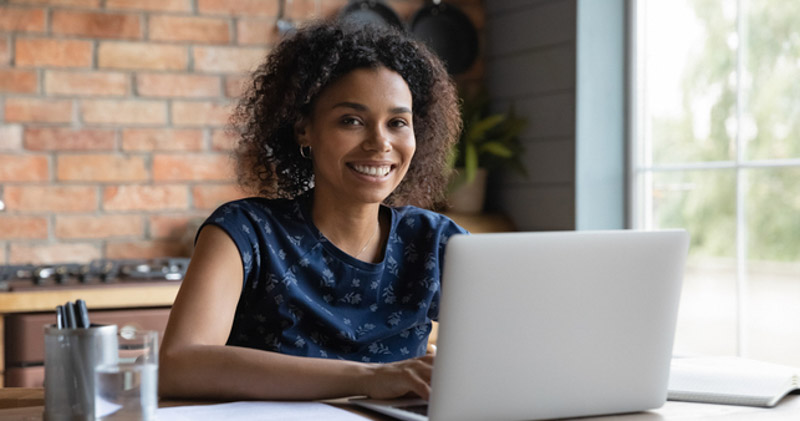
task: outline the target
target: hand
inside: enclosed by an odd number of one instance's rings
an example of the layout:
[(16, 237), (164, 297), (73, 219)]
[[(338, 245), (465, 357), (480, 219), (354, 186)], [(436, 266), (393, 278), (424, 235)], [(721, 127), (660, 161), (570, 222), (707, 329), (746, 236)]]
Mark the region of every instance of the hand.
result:
[(420, 397), (428, 401), (430, 394), (430, 385), (434, 359), (434, 355), (426, 355), (422, 357), (390, 363), (370, 365), (371, 375), (365, 380), (366, 394), (372, 399), (392, 399), (410, 395)]

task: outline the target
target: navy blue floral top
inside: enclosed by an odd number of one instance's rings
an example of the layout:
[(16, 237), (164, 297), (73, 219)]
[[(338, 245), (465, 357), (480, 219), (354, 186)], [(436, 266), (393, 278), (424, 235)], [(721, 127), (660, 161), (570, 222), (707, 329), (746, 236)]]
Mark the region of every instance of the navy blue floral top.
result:
[(279, 352), (292, 355), (343, 359), (368, 362), (390, 362), (419, 356), (425, 353), (432, 320), (437, 320), (444, 247), (452, 235), (467, 232), (444, 215), (414, 207), (381, 208), (391, 213), (391, 229), (383, 260), (375, 264), (358, 260), (339, 249), (324, 237), (310, 218), (310, 193), (294, 200), (250, 198), (228, 203), (216, 210), (204, 223), (217, 225), (229, 234), (240, 251), (244, 270), (244, 287), (238, 303), (231, 332), (226, 344)]

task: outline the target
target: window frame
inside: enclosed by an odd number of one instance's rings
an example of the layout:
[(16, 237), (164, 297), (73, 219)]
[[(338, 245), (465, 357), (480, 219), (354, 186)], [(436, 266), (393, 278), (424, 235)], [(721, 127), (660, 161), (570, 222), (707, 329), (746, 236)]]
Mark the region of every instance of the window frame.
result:
[[(747, 48), (738, 48), (736, 52), (736, 112), (737, 128), (735, 138), (736, 155), (734, 160), (686, 162), (670, 164), (652, 164), (652, 141), (649, 128), (642, 122), (648, 114), (645, 90), (648, 75), (645, 60), (641, 53), (642, 43), (647, 44), (646, 32), (640, 18), (648, 0), (628, 0), (627, 41), (628, 50), (627, 57), (628, 66), (627, 85), (627, 150), (628, 162), (627, 198), (627, 226), (633, 229), (653, 229), (653, 175), (661, 173), (686, 171), (729, 170), (735, 172), (736, 245), (735, 250), (735, 277), (736, 293), (735, 316), (735, 333), (736, 355), (746, 358), (749, 354), (749, 337), (747, 325), (750, 315), (748, 307), (748, 244), (747, 231), (747, 169), (800, 168), (800, 159), (769, 159), (751, 160), (746, 157), (742, 131), (738, 127), (744, 112), (742, 81), (744, 56)], [(746, 33), (742, 10), (747, 0), (737, 0), (736, 32), (742, 40)], [(744, 41), (738, 45), (747, 45)]]

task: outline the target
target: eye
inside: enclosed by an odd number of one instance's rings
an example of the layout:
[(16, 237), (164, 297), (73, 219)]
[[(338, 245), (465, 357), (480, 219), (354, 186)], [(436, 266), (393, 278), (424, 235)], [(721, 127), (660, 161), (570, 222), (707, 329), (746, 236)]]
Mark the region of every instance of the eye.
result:
[(397, 128), (406, 127), (410, 124), (404, 119), (394, 119), (389, 123), (390, 127)]
[(361, 125), (361, 121), (358, 119), (354, 117), (350, 116), (346, 116), (341, 119), (341, 123), (344, 125), (348, 126), (352, 126)]

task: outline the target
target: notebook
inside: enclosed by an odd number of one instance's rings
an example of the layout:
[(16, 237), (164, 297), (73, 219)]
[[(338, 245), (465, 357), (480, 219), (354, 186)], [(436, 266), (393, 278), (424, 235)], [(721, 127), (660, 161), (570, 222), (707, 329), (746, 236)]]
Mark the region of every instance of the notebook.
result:
[(395, 409), (406, 404), (422, 413), (424, 401), (380, 401), (359, 398), (352, 402), (403, 420), (532, 420), (634, 412), (661, 407), (667, 399), (667, 386), (684, 264), (690, 238), (685, 231), (618, 231), (473, 234), (451, 237), (445, 253), (439, 333), (427, 416)]
[(762, 407), (773, 407), (789, 393), (800, 393), (800, 368), (737, 357), (698, 356), (690, 357), (673, 358), (668, 389), (668, 399), (673, 400)]

